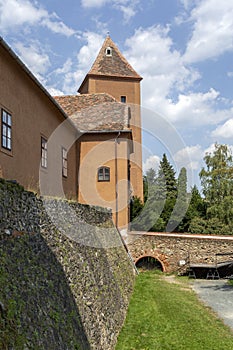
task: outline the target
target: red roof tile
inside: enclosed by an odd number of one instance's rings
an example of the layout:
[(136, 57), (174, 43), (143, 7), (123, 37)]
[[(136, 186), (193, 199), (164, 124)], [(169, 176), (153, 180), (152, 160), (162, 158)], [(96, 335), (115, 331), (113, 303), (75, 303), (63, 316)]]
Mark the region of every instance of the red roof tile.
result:
[(54, 97), (59, 104), (65, 112), (71, 119), (79, 130), (84, 131), (100, 131), (129, 130), (129, 107), (125, 104), (117, 102), (113, 97), (104, 93), (99, 94), (88, 94), (78, 95), (58, 96)]

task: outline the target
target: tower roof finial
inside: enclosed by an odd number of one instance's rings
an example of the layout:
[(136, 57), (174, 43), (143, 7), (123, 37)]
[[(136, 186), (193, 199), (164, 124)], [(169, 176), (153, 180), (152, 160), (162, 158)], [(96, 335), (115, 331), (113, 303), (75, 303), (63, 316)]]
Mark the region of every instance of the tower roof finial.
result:
[(107, 37), (110, 37), (110, 31), (107, 31)]

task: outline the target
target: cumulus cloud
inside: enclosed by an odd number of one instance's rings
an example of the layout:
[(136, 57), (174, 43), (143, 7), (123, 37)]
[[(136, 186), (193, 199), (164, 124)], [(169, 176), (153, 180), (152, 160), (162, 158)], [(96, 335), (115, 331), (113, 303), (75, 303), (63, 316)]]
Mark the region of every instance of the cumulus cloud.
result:
[(104, 39), (105, 38), (101, 35), (93, 32), (88, 31), (90, 32), (85, 32), (83, 35), (83, 40), (85, 40), (86, 44), (81, 47), (77, 56), (79, 68), (83, 70), (86, 72), (90, 69), (103, 43)]
[(36, 7), (28, 0), (7, 0), (9, 1), (0, 0), (0, 26), (2, 30), (9, 28), (25, 24), (25, 23), (32, 24), (38, 23), (40, 20), (48, 15), (44, 9)]
[(192, 9), (190, 20), (194, 22), (194, 29), (190, 41), (188, 42), (186, 52), (184, 56), (185, 61), (190, 63), (203, 61), (204, 60), (217, 57), (225, 52), (233, 50), (233, 2), (228, 0), (201, 0), (193, 10)]
[(178, 101), (174, 102), (170, 100), (167, 100), (163, 107), (163, 113), (170, 118), (171, 122), (181, 123), (185, 121), (189, 124), (197, 126), (213, 124), (213, 125), (221, 121), (228, 119), (232, 114), (233, 110), (232, 108), (226, 109), (220, 109), (218, 105), (221, 99), (219, 92), (212, 88), (208, 91), (203, 93), (199, 92), (200, 93), (179, 94)]
[(224, 124), (219, 126), (212, 132), (212, 136), (217, 138), (219, 137), (223, 138), (228, 139), (232, 138), (233, 140), (233, 118), (232, 118), (228, 120), (227, 120)]
[[(64, 94), (76, 94), (78, 88), (81, 84), (85, 76), (90, 69), (96, 57), (98, 52), (103, 44), (104, 38), (102, 35), (92, 32), (84, 32), (81, 38), (85, 43), (80, 49), (77, 54), (74, 60), (68, 58), (62, 66), (53, 71), (54, 76), (62, 75), (62, 85), (60, 88)], [(60, 78), (59, 83), (60, 85)]]
[(161, 98), (163, 98), (169, 95), (171, 89), (175, 88), (182, 90), (186, 87), (192, 85), (192, 83), (200, 77), (197, 71), (186, 67), (183, 63), (181, 54), (177, 50), (173, 49), (173, 42), (169, 35), (170, 28), (158, 25), (147, 28), (140, 28), (135, 31), (134, 35), (126, 40), (126, 46), (129, 48), (124, 53), (126, 57), (132, 65), (144, 78), (146, 84), (143, 85), (145, 101), (149, 103), (149, 105), (159, 103)]
[(48, 70), (48, 69), (51, 65), (51, 63), (48, 55), (43, 49), (38, 41), (31, 41), (29, 45), (24, 45), (20, 42), (15, 43), (15, 47), (18, 53), (23, 61), (27, 66), (40, 81), (43, 82), (45, 81), (43, 77)]
[(66, 36), (70, 36), (76, 33), (75, 31), (64, 24), (55, 13), (50, 14), (37, 3), (27, 0), (0, 0), (0, 29), (4, 32), (15, 30), (16, 27), (23, 26), (33, 26), (40, 25), (46, 27), (50, 30), (55, 33), (62, 34)]
[[(210, 88), (209, 91), (199, 92), (191, 92), (193, 85), (200, 76), (199, 72), (193, 69), (183, 61), (183, 57), (179, 51), (173, 49), (173, 42), (169, 35), (170, 31), (169, 27), (153, 26), (153, 27), (136, 30), (133, 36), (127, 39), (126, 44), (128, 48), (124, 53), (126, 57), (139, 74), (143, 75), (142, 88), (142, 97), (143, 105), (149, 108), (163, 116), (173, 123), (179, 125), (185, 122), (187, 126), (190, 125), (200, 126), (198, 125), (216, 124), (229, 118), (232, 114), (232, 109), (219, 109), (219, 104), (222, 100), (220, 93), (216, 89)], [(177, 98), (172, 97), (177, 95)]]
[(47, 89), (48, 91), (51, 95), (52, 96), (60, 96), (64, 95), (63, 91), (60, 90), (53, 87), (49, 87), (48, 85)]
[(200, 165), (204, 154), (202, 149), (200, 145), (198, 144), (199, 145), (191, 146), (187, 146), (184, 148), (180, 150), (174, 155), (174, 159), (177, 164), (178, 168), (184, 167), (187, 169), (192, 170), (196, 170), (200, 168)]
[(150, 169), (152, 168), (153, 169), (156, 171), (157, 171), (159, 167), (160, 159), (157, 155), (150, 155), (145, 161), (144, 163), (143, 161), (143, 172), (145, 173)]

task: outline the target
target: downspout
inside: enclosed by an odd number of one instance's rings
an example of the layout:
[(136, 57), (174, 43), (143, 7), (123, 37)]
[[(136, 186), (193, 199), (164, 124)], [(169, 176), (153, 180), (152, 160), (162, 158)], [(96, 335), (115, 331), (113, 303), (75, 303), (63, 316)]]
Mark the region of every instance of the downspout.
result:
[(120, 131), (119, 131), (114, 143), (115, 143), (115, 189), (116, 205), (116, 224), (115, 222), (117, 229), (118, 227), (118, 165), (117, 156), (118, 158), (117, 147), (118, 139), (120, 135)]

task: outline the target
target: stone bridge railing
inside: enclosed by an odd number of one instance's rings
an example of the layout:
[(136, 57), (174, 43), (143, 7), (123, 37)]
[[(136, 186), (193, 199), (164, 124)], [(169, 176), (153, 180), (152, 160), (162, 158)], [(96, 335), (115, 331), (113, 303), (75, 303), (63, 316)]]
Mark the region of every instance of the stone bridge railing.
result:
[[(216, 253), (224, 253), (233, 252), (233, 236), (202, 235), (188, 234), (166, 233), (140, 232), (129, 232), (127, 239), (127, 245), (130, 253), (135, 263), (144, 257), (150, 256), (158, 260), (161, 264), (164, 272), (178, 272), (184, 270), (189, 261), (193, 264), (215, 264)], [(225, 256), (221, 257), (218, 257), (218, 262), (226, 260)]]

